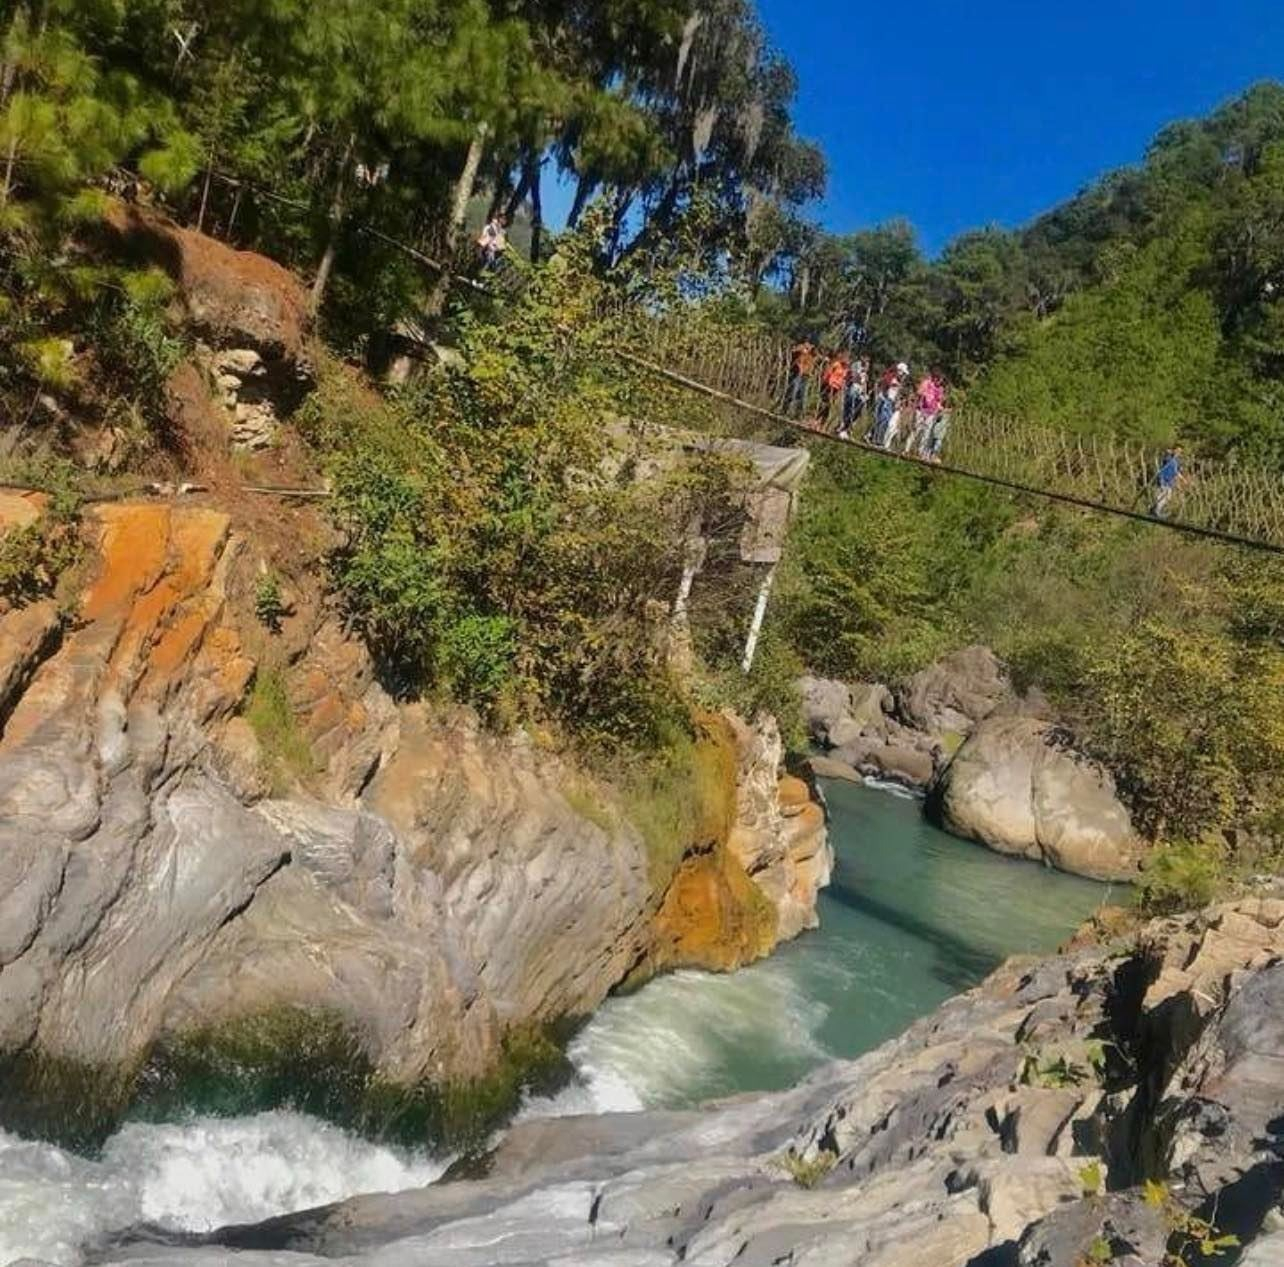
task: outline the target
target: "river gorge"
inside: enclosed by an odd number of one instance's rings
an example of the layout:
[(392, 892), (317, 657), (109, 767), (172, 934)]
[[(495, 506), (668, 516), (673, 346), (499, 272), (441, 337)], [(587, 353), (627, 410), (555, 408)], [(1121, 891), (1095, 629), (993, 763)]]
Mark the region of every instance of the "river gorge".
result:
[[(575, 1078), (554, 1095), (528, 1099), (521, 1120), (559, 1115), (689, 1107), (714, 1096), (785, 1089), (829, 1060), (854, 1058), (894, 1036), (949, 997), (974, 985), (1011, 953), (1049, 952), (1110, 894), (1107, 886), (1005, 858), (942, 833), (923, 819), (918, 803), (903, 793), (835, 781), (825, 785), (837, 866), (820, 903), (821, 928), (783, 947), (768, 959), (726, 976), (682, 969), (606, 1002), (569, 1044)], [(28, 1255), (61, 1265), (81, 1262), (79, 1246), (147, 1222), (175, 1231), (205, 1232), (371, 1192), (417, 1188), (441, 1176), (449, 1159), (357, 1137), (315, 1118), (285, 1108), (253, 1115), (193, 1116), (123, 1125), (93, 1159), (72, 1155), (50, 1144), (0, 1133), (0, 1264)]]

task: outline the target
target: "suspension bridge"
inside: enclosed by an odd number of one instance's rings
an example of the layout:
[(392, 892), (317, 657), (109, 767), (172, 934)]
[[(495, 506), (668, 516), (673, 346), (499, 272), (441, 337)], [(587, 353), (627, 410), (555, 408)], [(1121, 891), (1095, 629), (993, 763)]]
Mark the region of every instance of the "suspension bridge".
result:
[(939, 461), (880, 447), (859, 438), (840, 438), (821, 417), (821, 363), (808, 378), (806, 399), (814, 404), (812, 419), (801, 421), (784, 413), (783, 403), (791, 371), (790, 346), (767, 336), (714, 337), (697, 321), (619, 310), (616, 315), (620, 356), (639, 371), (783, 429), (871, 453), (882, 459), (1192, 535), (1284, 555), (1284, 476), (1233, 460), (1182, 458), (1183, 478), (1163, 519), (1151, 514), (1162, 453), (1133, 440), (1107, 435), (1086, 436), (1013, 418), (956, 409)]

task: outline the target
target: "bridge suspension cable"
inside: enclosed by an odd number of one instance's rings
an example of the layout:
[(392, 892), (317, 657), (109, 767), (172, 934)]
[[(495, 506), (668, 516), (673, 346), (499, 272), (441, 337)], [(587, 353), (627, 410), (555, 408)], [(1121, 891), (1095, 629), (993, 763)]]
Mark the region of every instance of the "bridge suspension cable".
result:
[[(784, 413), (782, 404), (790, 376), (789, 347), (777, 340), (757, 336), (713, 341), (687, 323), (635, 314), (623, 314), (619, 356), (644, 373), (801, 434), (875, 455), (879, 458), (1186, 534), (1284, 555), (1284, 478), (1231, 461), (1183, 459), (1184, 481), (1172, 504), (1172, 514), (1159, 517), (1142, 508), (1153, 502), (1161, 455), (1131, 441), (1110, 436), (1087, 436), (1004, 417), (956, 410), (940, 461), (834, 434), (819, 420), (803, 422)], [(821, 399), (819, 366), (809, 377), (807, 397), (818, 403)]]

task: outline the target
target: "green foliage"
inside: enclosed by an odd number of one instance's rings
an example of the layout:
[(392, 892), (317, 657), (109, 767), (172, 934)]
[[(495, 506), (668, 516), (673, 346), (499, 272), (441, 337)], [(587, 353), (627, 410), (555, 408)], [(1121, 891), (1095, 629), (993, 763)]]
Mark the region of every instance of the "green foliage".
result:
[(1064, 1053), (1047, 1056), (1031, 1051), (1024, 1056), (1018, 1077), (1020, 1083), (1046, 1089), (1062, 1089), (1076, 1087), (1093, 1079), (1094, 1073), (1092, 1067), (1071, 1059)]
[(1094, 1267), (1102, 1267), (1114, 1260), (1114, 1252), (1110, 1241), (1103, 1236), (1098, 1235), (1090, 1243), (1085, 1255), (1085, 1261)]
[(1013, 506), (967, 485), (941, 485), (916, 472), (907, 472), (843, 451), (816, 454), (817, 470), (804, 499), (781, 592), (781, 609), (792, 642), (812, 670), (844, 678), (894, 679), (931, 661), (967, 637), (969, 621), (962, 599), (994, 563), (986, 553), (1015, 515)]
[(695, 845), (715, 843), (724, 839), (729, 828), (734, 787), (734, 755), (712, 734), (692, 734), (675, 722), (668, 729), (664, 741), (651, 752), (629, 758), (608, 773), (620, 791), (626, 820), (640, 832), (647, 847), (653, 890), (663, 892), (686, 852)]
[(1100, 1161), (1094, 1159), (1080, 1168), (1078, 1173), (1084, 1197), (1096, 1196), (1102, 1192), (1104, 1183), (1104, 1175)]
[(255, 677), (253, 687), (244, 714), (258, 739), (263, 767), (273, 794), (282, 795), (289, 791), (294, 784), (316, 772), (316, 761), (306, 737), (302, 732), (290, 701), (284, 676), (277, 670), (260, 668)]
[(1210, 1221), (1199, 1216), (1180, 1202), (1165, 1182), (1147, 1178), (1143, 1185), (1143, 1201), (1163, 1214), (1169, 1235), (1162, 1267), (1193, 1267), (1193, 1263), (1221, 1257), (1239, 1248), (1241, 1242), (1236, 1235), (1223, 1233)]
[(100, 382), (115, 393), (119, 404), (137, 407), (152, 427), (160, 430), (165, 425), (166, 409), (165, 392), (167, 383), (184, 356), (184, 343), (171, 332), (162, 306), (168, 294), (168, 280), (154, 270), (127, 277), (125, 295), (99, 301), (94, 311), (91, 324), (91, 336), (102, 373)]
[(153, 390), (152, 373), (164, 345), (154, 323), (155, 304), (145, 282), (131, 295), (128, 271), (99, 264), (83, 249), (71, 249), (71, 237), (100, 220), (107, 200), (92, 185), (125, 159), (135, 159), (163, 189), (181, 187), (190, 177), (190, 139), (180, 126), (172, 102), (123, 69), (103, 61), (88, 45), (119, 31), (123, 12), (111, 7), (95, 17), (82, 8), (57, 6), (36, 21), (36, 6), (18, 2), (0, 33), (5, 91), (0, 112), (0, 332), (0, 395), (29, 386), (65, 392), (76, 385), (77, 373), (70, 354), (75, 334), (93, 319), (102, 296), (125, 291), (106, 333), (117, 333), (122, 356), (143, 354), (136, 367), (144, 396)]
[(41, 460), (9, 464), (4, 474), (7, 482), (46, 491), (48, 499), (38, 519), (28, 524), (0, 530), (0, 600), (7, 606), (19, 606), (54, 593), (59, 582), (83, 556), (83, 544), (79, 530), (80, 495), (76, 486), (74, 470), (68, 464), (45, 457)]
[[(1131, 795), (1139, 823), (1151, 836), (1194, 839), (1219, 826), (1251, 824), (1274, 812), (1278, 802), (1277, 773), (1284, 768), (1284, 658), (1277, 649), (1237, 644), (1220, 628), (1199, 628), (1193, 621), (1156, 613), (1116, 639), (1090, 667), (1084, 679), (1096, 705), (1088, 726), (1096, 750), (1118, 771)], [(1218, 597), (1205, 589), (1200, 606)]]
[(751, 671), (746, 675), (740, 667), (741, 643), (746, 634), (747, 614), (740, 610), (742, 619), (732, 625), (738, 638), (709, 646), (699, 670), (695, 690), (697, 702), (710, 711), (729, 709), (748, 719), (766, 711), (777, 720), (787, 751), (802, 752), (809, 746), (798, 683), (805, 670), (804, 663), (777, 620), (769, 618), (763, 630)]
[(1208, 216), (1198, 209), (1169, 234), (1130, 254), (1110, 281), (1070, 297), (1056, 314), (1041, 322), (1027, 320), (1018, 325), (1008, 354), (998, 359), (969, 398), (970, 403), (1035, 422), (1082, 432), (1125, 435), (1155, 445), (1207, 431), (1208, 421), (1221, 411), (1224, 391), (1220, 321), (1213, 297), (1193, 280), (1208, 260)]
[(1223, 890), (1228, 881), (1229, 869), (1226, 844), (1218, 838), (1203, 841), (1166, 843), (1155, 850), (1147, 859), (1136, 895), (1137, 904), (1147, 915), (1166, 915), (1205, 906)]
[(552, 716), (592, 746), (659, 747), (680, 707), (664, 663), (666, 605), (677, 586), (681, 534), (694, 514), (724, 514), (738, 469), (719, 458), (677, 460), (640, 480), (628, 428), (601, 425), (615, 414), (614, 367), (596, 304), (601, 292), (593, 270), (592, 241), (569, 239), (550, 263), (533, 271), (527, 289), (500, 314), (462, 313), (458, 321), (467, 369), (441, 371), (410, 390), (385, 398), (370, 394), (345, 372), (332, 366), (302, 416), (304, 431), (324, 453), (335, 491), (334, 515), (344, 541), (333, 557), (333, 578), (350, 616), (380, 654), (392, 682), (403, 692), (442, 688), (502, 719)]

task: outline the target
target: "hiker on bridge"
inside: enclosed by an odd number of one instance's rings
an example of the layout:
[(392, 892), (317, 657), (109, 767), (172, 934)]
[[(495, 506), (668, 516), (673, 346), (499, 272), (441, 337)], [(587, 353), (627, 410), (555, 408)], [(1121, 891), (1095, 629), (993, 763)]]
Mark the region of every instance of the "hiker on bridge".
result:
[(929, 454), (929, 444), (932, 431), (943, 408), (945, 391), (941, 371), (934, 367), (920, 381), (916, 393), (914, 423), (906, 444), (905, 451), (907, 455), (927, 458)]
[(791, 349), (789, 377), (786, 388), (783, 411), (788, 416), (799, 416), (805, 411), (807, 384), (816, 362), (817, 356), (816, 348), (811, 342), (804, 338)]
[(841, 423), (838, 434), (841, 439), (850, 439), (852, 428), (863, 414), (868, 400), (870, 369), (870, 360), (866, 355), (856, 359), (851, 365), (844, 391)]
[[(821, 425), (827, 429), (832, 423), (835, 405), (845, 397), (845, 390), (851, 375), (851, 365), (847, 354), (842, 351), (832, 356), (826, 364), (821, 376), (822, 403), (821, 408)], [(841, 416), (839, 430), (841, 434)]]
[(483, 270), (494, 271), (507, 247), (507, 232), (508, 218), (502, 211), (486, 223), (477, 240), (480, 260)]
[(939, 463), (941, 459), (941, 454), (948, 431), (951, 419), (948, 397), (943, 395), (942, 406), (935, 415), (927, 436), (923, 457), (930, 462)]
[(902, 361), (884, 371), (879, 381), (874, 424), (869, 437), (870, 442), (885, 449), (891, 449), (899, 429), (900, 410), (898, 402), (902, 387), (909, 373), (908, 363)]
[(1176, 492), (1186, 480), (1182, 464), (1183, 450), (1181, 444), (1175, 444), (1166, 450), (1155, 477), (1155, 493), (1150, 512), (1153, 517), (1160, 519), (1166, 518), (1169, 504)]

